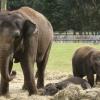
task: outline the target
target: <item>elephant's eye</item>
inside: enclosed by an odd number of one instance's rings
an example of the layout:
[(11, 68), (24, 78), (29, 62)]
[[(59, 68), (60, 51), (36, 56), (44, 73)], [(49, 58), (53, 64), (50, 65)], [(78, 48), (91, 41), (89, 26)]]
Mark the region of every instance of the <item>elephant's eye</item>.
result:
[(16, 20), (15, 22), (16, 26), (20, 29), (22, 29), (22, 21), (20, 20)]

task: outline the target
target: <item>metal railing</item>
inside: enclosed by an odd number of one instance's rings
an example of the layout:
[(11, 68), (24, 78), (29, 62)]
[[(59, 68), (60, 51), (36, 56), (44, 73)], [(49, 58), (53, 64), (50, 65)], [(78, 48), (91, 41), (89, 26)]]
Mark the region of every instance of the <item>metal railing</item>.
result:
[(69, 42), (67, 41), (72, 42), (70, 41), (75, 42), (100, 42), (100, 35), (73, 35), (59, 34), (55, 34), (54, 37), (54, 41), (59, 42)]

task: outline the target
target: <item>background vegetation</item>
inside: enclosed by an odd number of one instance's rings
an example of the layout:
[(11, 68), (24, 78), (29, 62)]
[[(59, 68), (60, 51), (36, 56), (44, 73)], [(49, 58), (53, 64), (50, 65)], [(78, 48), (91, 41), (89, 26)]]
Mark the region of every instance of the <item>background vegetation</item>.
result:
[(51, 22), (53, 26), (55, 31), (60, 31), (58, 32), (66, 31), (70, 29), (74, 30), (74, 35), (76, 32), (80, 32), (78, 33), (81, 34), (88, 32), (94, 32), (99, 34), (100, 28), (100, 0), (8, 0), (8, 9), (11, 10), (17, 9), (21, 7), (22, 6), (29, 6), (44, 14)]

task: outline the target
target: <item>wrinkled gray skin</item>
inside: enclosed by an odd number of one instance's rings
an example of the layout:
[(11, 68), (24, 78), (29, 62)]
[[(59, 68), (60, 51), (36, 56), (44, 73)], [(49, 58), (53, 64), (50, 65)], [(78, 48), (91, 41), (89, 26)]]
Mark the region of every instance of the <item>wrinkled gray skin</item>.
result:
[(43, 15), (32, 9), (28, 7), (23, 7), (18, 10), (10, 12), (0, 12), (0, 61), (1, 79), (0, 94), (3, 95), (7, 94), (9, 90), (9, 81), (13, 80), (14, 76), (15, 78), (16, 72), (14, 71), (12, 71), (13, 61), (14, 58), (16, 63), (20, 62), (23, 72), (24, 76), (24, 83), (23, 88), (28, 90), (29, 91), (29, 95), (38, 93), (35, 85), (34, 74), (34, 72), (32, 68), (34, 66), (34, 62), (38, 63), (37, 64), (38, 71), (37, 72), (37, 79), (38, 77), (37, 83), (37, 87), (40, 88), (44, 87), (44, 73), (48, 58), (52, 42), (53, 32), (53, 31), (52, 27), (50, 23)]
[(85, 89), (91, 88), (90, 84), (89, 84), (87, 80), (86, 82), (86, 80), (79, 77), (73, 77), (69, 78), (57, 83), (51, 83), (47, 84), (44, 88), (44, 92), (43, 95), (50, 95), (50, 96), (54, 95), (59, 91), (65, 88), (70, 84), (73, 83), (71, 84), (81, 85), (82, 88)]

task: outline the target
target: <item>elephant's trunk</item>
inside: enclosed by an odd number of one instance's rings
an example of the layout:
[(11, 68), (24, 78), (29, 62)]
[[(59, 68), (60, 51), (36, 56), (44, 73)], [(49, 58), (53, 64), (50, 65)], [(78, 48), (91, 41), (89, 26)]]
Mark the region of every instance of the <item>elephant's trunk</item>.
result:
[(13, 70), (11, 74), (9, 71), (9, 63), (10, 63), (9, 50), (6, 48), (8, 47), (4, 47), (0, 48), (0, 65), (1, 75), (5, 81), (9, 81), (13, 80), (16, 74), (15, 70), (14, 72)]

